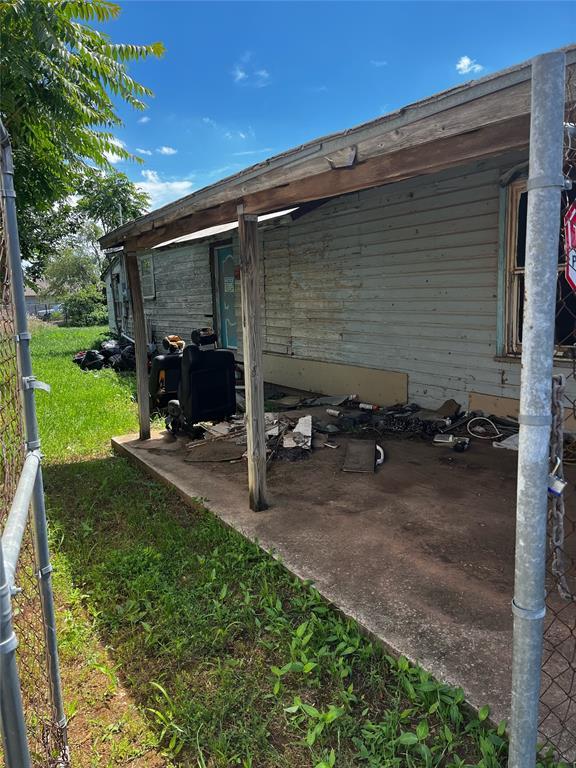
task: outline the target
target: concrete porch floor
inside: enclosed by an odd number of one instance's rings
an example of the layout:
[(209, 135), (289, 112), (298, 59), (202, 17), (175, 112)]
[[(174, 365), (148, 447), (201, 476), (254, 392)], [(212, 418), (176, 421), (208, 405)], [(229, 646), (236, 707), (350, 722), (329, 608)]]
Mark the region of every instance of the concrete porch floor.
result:
[[(322, 595), (398, 654), (402, 653), (445, 682), (464, 688), (468, 700), (475, 708), (489, 703), (494, 721), (509, 717), (511, 674), (512, 621), (510, 603), (513, 591), (516, 454), (475, 440), (469, 452), (461, 454), (419, 440), (395, 438), (385, 439), (386, 463), (372, 475), (341, 472), (347, 437), (337, 435), (338, 449), (315, 449), (310, 459), (294, 462), (275, 460), (269, 468), (268, 481), (272, 507), (265, 512), (253, 513), (248, 509), (246, 463), (185, 463), (187, 441), (156, 432), (149, 441), (141, 442), (131, 435), (112, 439), (114, 451), (130, 458), (157, 478), (172, 486), (184, 499), (202, 498), (208, 508), (225, 522), (280, 557), (288, 569), (301, 578), (311, 580)], [(574, 512), (574, 491), (567, 494), (567, 508)]]

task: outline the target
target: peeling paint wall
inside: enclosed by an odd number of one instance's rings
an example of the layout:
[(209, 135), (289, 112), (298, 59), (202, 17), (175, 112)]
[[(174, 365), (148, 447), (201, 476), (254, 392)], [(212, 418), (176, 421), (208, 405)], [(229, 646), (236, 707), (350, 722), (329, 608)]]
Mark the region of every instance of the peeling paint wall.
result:
[[(337, 198), (293, 221), (287, 216), (262, 229), (265, 352), (281, 355), (407, 373), (409, 400), (432, 407), (451, 397), (467, 407), (470, 393), (509, 398), (519, 397), (519, 361), (497, 359), (499, 216), (499, 181), (502, 174), (526, 156), (516, 153), (443, 172)], [(213, 308), (209, 240), (175, 249), (155, 252), (156, 299), (144, 303), (157, 341), (170, 331), (188, 338), (192, 328), (211, 323)], [(240, 294), (236, 298), (240, 329)], [(231, 238), (237, 253), (236, 234)]]

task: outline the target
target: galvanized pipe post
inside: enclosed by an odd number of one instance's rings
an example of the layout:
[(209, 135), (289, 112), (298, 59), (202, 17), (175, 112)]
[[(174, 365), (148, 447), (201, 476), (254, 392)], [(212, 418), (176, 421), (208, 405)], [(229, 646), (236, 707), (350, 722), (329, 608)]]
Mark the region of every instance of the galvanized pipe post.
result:
[(12, 623), (11, 592), (6, 575), (2, 547), (0, 547), (0, 723), (4, 753), (7, 768), (31, 768), (31, 763), (21, 693), (16, 657), (17, 639), (14, 633)]
[[(12, 151), (8, 134), (0, 120), (1, 175), (4, 219), (3, 224), (9, 262), (15, 318), (15, 326), (24, 415), (27, 451), (40, 451), (40, 440), (36, 412), (35, 389), (44, 387), (33, 374), (27, 316), (17, 219)], [(53, 715), (60, 731), (60, 742), (66, 746), (66, 718), (64, 710), (57, 643), (54, 602), (51, 575), (52, 567), (50, 561), (42, 469), (38, 467), (32, 498), (33, 526), (37, 572), (39, 582), (51, 693)]]
[(515, 576), (513, 608), (514, 620), (511, 722), (509, 768), (532, 768), (536, 762), (543, 634), (545, 610), (545, 577), (549, 448), (551, 421), (551, 399), (561, 191), (564, 186), (562, 171), (565, 79), (565, 54), (556, 52), (536, 57), (532, 63), (532, 96), (525, 283), (520, 401)]

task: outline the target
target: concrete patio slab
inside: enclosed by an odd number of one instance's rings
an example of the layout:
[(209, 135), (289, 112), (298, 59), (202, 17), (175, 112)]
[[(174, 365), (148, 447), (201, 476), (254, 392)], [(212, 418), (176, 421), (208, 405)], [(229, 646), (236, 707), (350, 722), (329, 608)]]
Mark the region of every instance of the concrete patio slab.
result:
[[(265, 512), (252, 513), (247, 506), (246, 463), (185, 463), (187, 440), (156, 432), (149, 441), (142, 442), (132, 435), (112, 439), (114, 449), (175, 489), (187, 502), (202, 498), (207, 507), (225, 522), (282, 559), (287, 568), (301, 578), (311, 580), (322, 595), (385, 644), (395, 654), (402, 653), (444, 682), (462, 687), (473, 707), (490, 704), (494, 720), (509, 717), (511, 674), (512, 622), (510, 604), (513, 592), (516, 453), (492, 448), (491, 444), (475, 441), (470, 451), (460, 454), (419, 440), (385, 439), (386, 463), (373, 475), (345, 473), (341, 471), (347, 437), (338, 436), (339, 449), (315, 449), (310, 459), (296, 462), (275, 460), (269, 468), (269, 490), (273, 506)], [(572, 510), (574, 499), (570, 493), (566, 501)]]

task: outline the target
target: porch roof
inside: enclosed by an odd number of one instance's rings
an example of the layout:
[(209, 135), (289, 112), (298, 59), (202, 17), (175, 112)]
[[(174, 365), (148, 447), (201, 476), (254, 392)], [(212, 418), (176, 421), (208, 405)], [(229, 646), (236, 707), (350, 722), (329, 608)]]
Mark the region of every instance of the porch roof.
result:
[[(531, 60), (510, 68), (439, 93), (356, 127), (322, 137), (277, 155), (125, 224), (101, 237), (101, 248), (124, 246), (125, 250), (138, 251), (208, 228), (227, 224), (237, 219), (237, 206), (242, 203), (244, 214), (263, 214), (322, 198), (331, 197), (439, 170), (477, 158), (527, 146), (529, 141)], [(565, 47), (567, 68), (576, 74), (576, 45)]]

